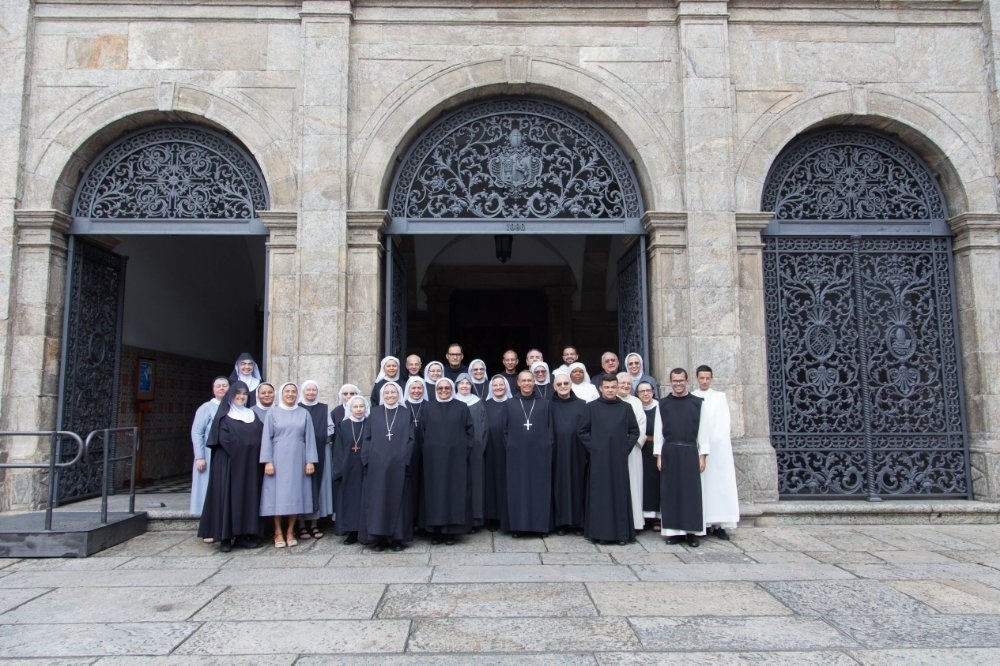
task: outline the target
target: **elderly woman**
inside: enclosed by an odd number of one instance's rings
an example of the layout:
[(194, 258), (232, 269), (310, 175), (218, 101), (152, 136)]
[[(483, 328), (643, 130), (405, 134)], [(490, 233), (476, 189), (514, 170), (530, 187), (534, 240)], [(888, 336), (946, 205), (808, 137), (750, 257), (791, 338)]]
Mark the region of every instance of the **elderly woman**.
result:
[(435, 387), (437, 382), (444, 376), (444, 365), (438, 361), (431, 361), (424, 367), (424, 374), (425, 386), (429, 401), (433, 402), (437, 399)]
[(425, 408), (429, 400), (426, 389), (426, 383), (420, 376), (410, 376), (403, 389), (403, 406), (407, 408), (411, 428), (414, 434), (413, 451), (410, 464), (411, 472), (410, 497), (414, 527), (423, 529), (423, 516), (422, 509), (423, 505), (422, 466), (422, 449), (423, 435), (420, 425), (425, 415)]
[(259, 461), (263, 426), (254, 411), (246, 406), (250, 392), (246, 384), (237, 380), (232, 386), (215, 415), (208, 442), (214, 453), (208, 492), (199, 525), (198, 536), (219, 542), (221, 552), (229, 552), (233, 546), (258, 547), (262, 531), (259, 510), (262, 475)]
[(191, 428), (191, 439), (193, 447), (194, 461), (192, 469), (192, 481), (189, 510), (190, 515), (201, 516), (209, 480), (209, 474), (211, 459), (211, 450), (207, 446), (208, 438), (213, 421), (222, 400), (226, 395), (230, 387), (230, 382), (226, 377), (221, 376), (214, 378), (212, 389), (213, 397), (197, 409)]
[(471, 383), (472, 393), (478, 398), (484, 402), (489, 395), (490, 390), (488, 381), (486, 363), (481, 359), (474, 359), (469, 365), (468, 373)]
[(491, 532), (499, 529), (509, 532), (509, 524), (507, 508), (505, 432), (507, 423), (505, 402), (512, 397), (509, 383), (502, 373), (493, 376), (490, 382), (491, 393), (484, 403), (487, 417), (487, 441), (484, 456), (484, 523)]
[(401, 401), (401, 388), (396, 382), (387, 382), (380, 388), (379, 405), (372, 408), (364, 438), (361, 454), (364, 476), (362, 487), (362, 512), (359, 540), (372, 544), (375, 551), (380, 552), (389, 546), (395, 552), (401, 551), (406, 543), (413, 540), (412, 496), (410, 489), (410, 467), (413, 450), (414, 433), (408, 411)]
[(654, 388), (657, 384), (655, 378), (645, 373), (644, 368), (644, 364), (642, 358), (638, 353), (633, 352), (626, 355), (625, 360), (625, 364), (631, 385), (630, 395), (635, 396), (637, 387), (639, 383), (644, 381), (650, 383)]
[(398, 358), (394, 356), (386, 356), (380, 363), (380, 367), (376, 377), (370, 400), (370, 404), (374, 406), (380, 404), (380, 392), (383, 385), (389, 382), (402, 383), (400, 372), (400, 363)]
[(361, 517), (363, 466), (361, 454), (365, 439), (368, 422), (369, 407), (367, 399), (360, 395), (355, 395), (347, 402), (347, 416), (339, 425), (333, 455), (332, 473), (334, 500), (337, 507), (337, 518), (335, 524), (335, 532), (340, 536), (345, 536), (343, 543), (349, 545), (356, 543), (361, 525)]
[(474, 386), (469, 375), (465, 372), (457, 376), (455, 399), (465, 403), (469, 408), (473, 420), (474, 430), (474, 446), (470, 452), (469, 461), (470, 497), (472, 512), (472, 527), (474, 532), (484, 524), (483, 502), (484, 484), (484, 457), (486, 445), (488, 426), (488, 422), (484, 404), (480, 398), (474, 394)]
[(307, 516), (302, 517), (298, 535), (298, 539), (321, 538), (325, 535), (320, 529), (318, 523), (319, 519), (332, 517), (333, 513), (333, 500), (330, 469), (331, 449), (331, 440), (335, 430), (328, 405), (319, 401), (319, 384), (313, 380), (307, 380), (302, 383), (302, 398), (298, 404), (310, 413), (320, 460), (312, 476), (314, 513), (308, 517), (310, 525), (306, 524)]
[(569, 373), (571, 381), (571, 389), (576, 396), (587, 402), (591, 402), (598, 399), (600, 396), (598, 389), (593, 383), (583, 363), (575, 362), (569, 365)]
[(432, 544), (454, 545), (459, 535), (469, 533), (471, 509), (468, 492), (468, 456), (474, 444), (474, 428), (471, 413), (464, 403), (453, 399), (454, 383), (443, 376), (435, 385), (436, 399), (425, 406), (425, 416), (420, 425), (423, 435), (422, 475), (424, 511), (424, 528), (431, 536)]
[(578, 428), (584, 418), (587, 403), (572, 392), (570, 375), (564, 371), (556, 371), (553, 382), (555, 392), (551, 407), (554, 446), (552, 491), (553, 497), (553, 520), (557, 533), (563, 535), (570, 531), (583, 533), (586, 490), (587, 455), (578, 434)]
[[(298, 387), (289, 381), (280, 387), (280, 404), (269, 412), (265, 420), (261, 442), (260, 462), (265, 464), (260, 503), (260, 516), (273, 516), (274, 528), (274, 545), (278, 548), (297, 545), (294, 529), (299, 514), (311, 514), (313, 510), (313, 490), (310, 478), (319, 459), (315, 438), (315, 431), (310, 414), (307, 410), (297, 404)], [(287, 518), (287, 529), (283, 530), (283, 518)]]
[(543, 361), (537, 361), (531, 365), (530, 369), (535, 385), (535, 393), (540, 397), (544, 399), (551, 399), (554, 394), (548, 365)]

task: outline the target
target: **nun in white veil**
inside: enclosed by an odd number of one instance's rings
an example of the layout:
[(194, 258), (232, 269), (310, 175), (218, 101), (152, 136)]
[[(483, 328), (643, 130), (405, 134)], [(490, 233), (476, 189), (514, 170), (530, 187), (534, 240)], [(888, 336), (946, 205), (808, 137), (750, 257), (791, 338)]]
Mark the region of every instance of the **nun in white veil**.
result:
[(571, 380), (571, 388), (574, 394), (587, 402), (592, 402), (600, 397), (597, 387), (593, 384), (584, 364), (579, 362), (575, 362), (569, 365), (569, 373)]

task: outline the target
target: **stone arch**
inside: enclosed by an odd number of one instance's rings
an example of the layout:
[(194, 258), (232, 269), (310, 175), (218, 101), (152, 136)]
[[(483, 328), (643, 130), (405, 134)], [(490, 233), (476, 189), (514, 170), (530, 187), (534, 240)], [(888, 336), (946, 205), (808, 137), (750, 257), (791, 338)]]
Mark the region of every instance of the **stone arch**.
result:
[(669, 128), (657, 119), (652, 109), (638, 103), (634, 91), (620, 90), (586, 70), (558, 60), (514, 55), (505, 58), (465, 64), (443, 70), (382, 104), (383, 113), (372, 117), (362, 128), (363, 143), (359, 149), (353, 172), (350, 193), (351, 207), (355, 209), (384, 209), (396, 168), (396, 161), (426, 127), (442, 112), (477, 99), (502, 95), (533, 95), (564, 104), (587, 114), (615, 140), (632, 162), (647, 210), (682, 208), (682, 175), (677, 167), (683, 160), (669, 147), (674, 145)]
[(146, 87), (123, 91), (101, 98), (82, 111), (75, 109), (66, 112), (54, 123), (40, 153), (27, 167), (22, 207), (68, 211), (81, 174), (94, 158), (124, 132), (160, 123), (195, 123), (230, 134), (253, 156), (262, 172), (269, 191), (272, 210), (295, 209), (298, 194), (293, 159), (288, 149), (290, 141), (278, 125), (239, 101), (194, 86), (161, 84), (160, 88)]
[(932, 109), (901, 97), (883, 92), (842, 90), (814, 96), (792, 105), (775, 116), (763, 117), (747, 133), (736, 153), (737, 211), (758, 211), (769, 170), (782, 149), (797, 137), (810, 129), (841, 124), (856, 125), (895, 135), (938, 174), (951, 216), (970, 211), (989, 211), (995, 207), (992, 178), (980, 165), (993, 162), (980, 156), (981, 150), (969, 131), (943, 109)]

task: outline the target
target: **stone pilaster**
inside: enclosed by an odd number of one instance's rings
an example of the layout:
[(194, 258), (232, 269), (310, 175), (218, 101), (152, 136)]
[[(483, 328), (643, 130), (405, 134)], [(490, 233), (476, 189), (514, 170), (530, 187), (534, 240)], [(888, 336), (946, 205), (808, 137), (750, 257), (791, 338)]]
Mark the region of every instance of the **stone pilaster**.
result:
[[(68, 216), (55, 210), (33, 211), (20, 210), (14, 214), (17, 231), (17, 249), (14, 262), (13, 319), (10, 332), (2, 423), (2, 429), (20, 431), (52, 430), (56, 428), (64, 295), (66, 275)], [(3, 482), (0, 510), (39, 508), (46, 500), (46, 472), (32, 470), (8, 470)], [(8, 442), (3, 453), (8, 462), (42, 462), (48, 460), (50, 439), (17, 438)]]
[(647, 257), (649, 294), (650, 358), (650, 373), (661, 382), (660, 394), (665, 395), (669, 370), (675, 367), (687, 367), (689, 363), (688, 335), (691, 329), (689, 295), (689, 276), (687, 246), (687, 214), (679, 213), (646, 211), (642, 219), (647, 235)]
[(389, 221), (388, 211), (349, 211), (347, 215), (348, 234), (347, 283), (346, 321), (349, 334), (345, 348), (346, 380), (359, 385), (365, 393), (369, 392), (379, 364), (379, 353), (384, 335), (384, 306), (380, 287), (383, 283), (384, 248), (382, 242), (382, 235)]
[(295, 212), (275, 211), (259, 211), (259, 217), (270, 233), (266, 243), (267, 259), (267, 276), (266, 297), (267, 319), (265, 326), (265, 361), (264, 376), (273, 382), (283, 382), (297, 378), (298, 326), (298, 270), (297, 237), (298, 217)]
[(974, 495), (977, 500), (1000, 502), (1000, 337), (998, 330), (1000, 315), (1000, 214), (967, 214), (957, 216), (948, 222), (955, 233), (953, 247), (957, 305), (961, 341), (968, 429)]
[(772, 217), (772, 213), (741, 213), (736, 216), (738, 263), (738, 297), (740, 340), (740, 351), (733, 385), (725, 388), (732, 395), (737, 411), (733, 419), (733, 445), (741, 500), (746, 503), (773, 502), (778, 500), (777, 467), (775, 451), (769, 440), (769, 429), (762, 255), (763, 245), (760, 233)]
[(300, 160), (298, 250), (299, 263), (297, 379), (315, 378), (328, 398), (345, 380), (354, 381), (345, 371), (345, 354), (347, 341), (361, 333), (347, 326), (347, 221), (349, 66), (352, 6), (348, 0), (302, 0), (300, 13), (302, 42), (301, 55)]

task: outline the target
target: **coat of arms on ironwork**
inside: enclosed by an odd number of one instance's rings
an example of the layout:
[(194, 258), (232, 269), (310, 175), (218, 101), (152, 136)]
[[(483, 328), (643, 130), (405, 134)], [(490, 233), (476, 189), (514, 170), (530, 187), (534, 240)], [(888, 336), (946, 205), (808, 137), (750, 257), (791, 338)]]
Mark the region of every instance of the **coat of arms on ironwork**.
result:
[(523, 145), (524, 138), (519, 129), (513, 129), (510, 134), (507, 145), (499, 153), (489, 159), (489, 170), (496, 185), (517, 189), (534, 185), (541, 174), (543, 166), (543, 161), (536, 148)]

